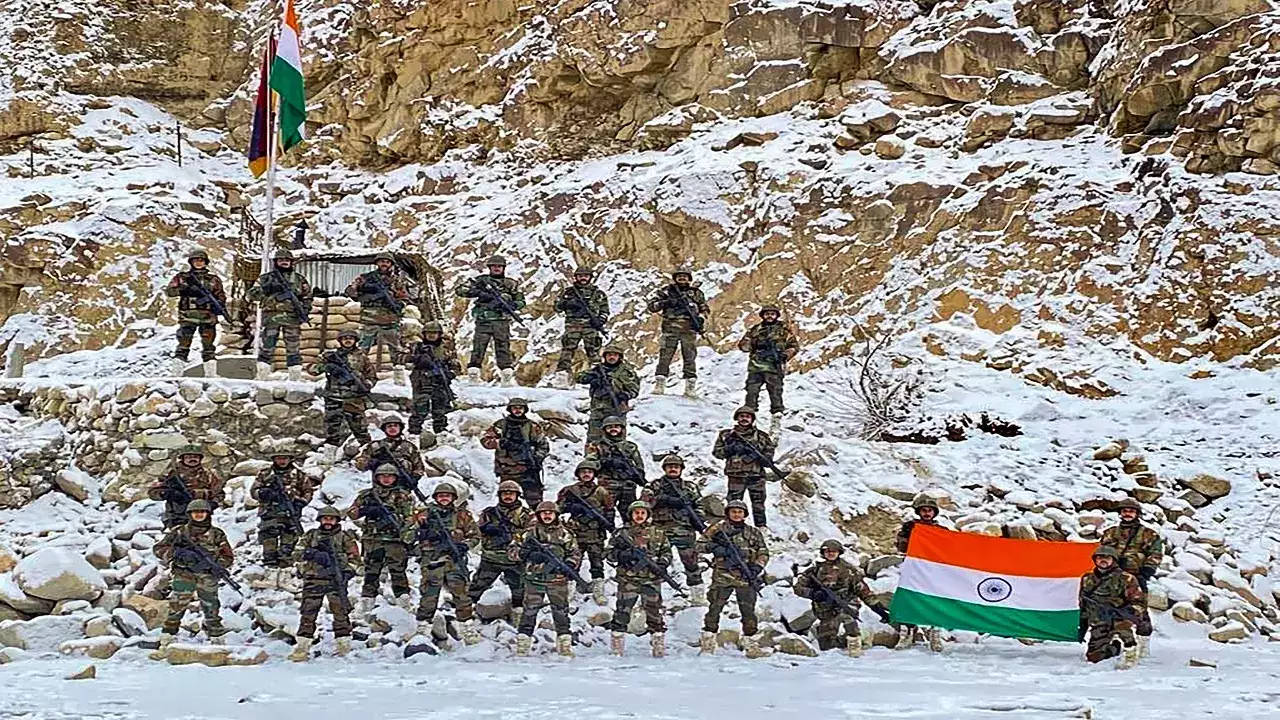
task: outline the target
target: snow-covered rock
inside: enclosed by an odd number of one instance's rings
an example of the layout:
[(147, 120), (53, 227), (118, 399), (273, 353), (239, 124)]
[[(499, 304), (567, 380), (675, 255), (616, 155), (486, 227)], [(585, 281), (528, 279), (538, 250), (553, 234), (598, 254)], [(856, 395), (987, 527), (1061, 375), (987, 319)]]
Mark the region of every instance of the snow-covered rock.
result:
[(14, 578), (25, 593), (34, 597), (55, 601), (70, 599), (96, 600), (107, 587), (101, 573), (81, 556), (63, 548), (46, 548), (23, 559), (14, 570)]
[(170, 665), (201, 664), (212, 667), (260, 665), (268, 660), (268, 654), (263, 648), (248, 646), (213, 646), (179, 643), (174, 643), (167, 647), (163, 657)]
[(27, 594), (19, 585), (15, 579), (13, 572), (0, 574), (0, 604), (6, 605), (26, 614), (33, 615), (45, 614), (51, 612), (55, 603), (52, 601), (34, 597)]
[(33, 652), (55, 652), (63, 642), (82, 638), (84, 618), (72, 615), (48, 615), (25, 621), (6, 621), (0, 624), (0, 645), (15, 647)]

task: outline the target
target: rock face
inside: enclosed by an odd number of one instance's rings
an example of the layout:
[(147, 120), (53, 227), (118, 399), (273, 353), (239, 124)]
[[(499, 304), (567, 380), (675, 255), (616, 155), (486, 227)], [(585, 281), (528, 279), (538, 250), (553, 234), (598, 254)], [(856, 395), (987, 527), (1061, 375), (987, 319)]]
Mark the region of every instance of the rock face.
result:
[(100, 572), (79, 555), (61, 548), (48, 548), (37, 552), (20, 561), (14, 571), (14, 579), (24, 592), (34, 597), (51, 601), (74, 600), (96, 600), (107, 587)]

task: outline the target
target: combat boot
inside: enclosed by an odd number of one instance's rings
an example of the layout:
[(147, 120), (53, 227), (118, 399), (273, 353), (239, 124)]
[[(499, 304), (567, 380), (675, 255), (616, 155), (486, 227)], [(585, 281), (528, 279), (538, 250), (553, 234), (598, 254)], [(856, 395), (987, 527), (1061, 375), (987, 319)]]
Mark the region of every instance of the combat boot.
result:
[(772, 653), (771, 649), (762, 647), (759, 643), (758, 637), (754, 635), (743, 637), (743, 649), (745, 657), (752, 659), (756, 659), (766, 657)]
[(773, 413), (770, 418), (769, 435), (776, 440), (779, 436), (781, 431), (782, 417), (782, 413)]
[(613, 631), (611, 634), (611, 651), (613, 655), (621, 656), (624, 654), (625, 640), (625, 632)]
[(895, 646), (896, 651), (911, 648), (915, 641), (915, 631), (914, 627), (904, 626), (899, 628), (899, 634), (897, 642)]
[(302, 369), (301, 365), (292, 365), (288, 367), (288, 379), (292, 382), (302, 382)]
[(313, 638), (299, 637), (293, 651), (289, 654), (288, 659), (294, 662), (305, 662), (311, 660), (311, 650), (314, 642)]
[(568, 634), (557, 635), (556, 642), (556, 648), (559, 655), (563, 657), (574, 657), (574, 653), (572, 647), (572, 636)]
[(272, 371), (272, 366), (270, 363), (260, 362), (256, 362), (256, 368), (255, 379), (259, 381), (264, 381), (268, 379), (270, 374)]
[(471, 619), (461, 623), (461, 628), (460, 632), (462, 640), (466, 645), (471, 646), (477, 645), (483, 640), (477, 625), (476, 620)]
[(650, 638), (651, 648), (651, 655), (655, 658), (661, 658), (665, 657), (665, 633), (653, 633)]
[(929, 647), (931, 651), (937, 653), (942, 652), (943, 648), (943, 645), (940, 628), (932, 627), (928, 629), (927, 634)]
[(375, 603), (375, 598), (369, 597), (361, 597), (359, 603), (359, 608), (358, 608), (360, 615), (368, 619), (372, 614)]
[(708, 604), (705, 585), (692, 585), (688, 587), (690, 598), (690, 606), (706, 607)]
[(514, 628), (518, 627), (522, 618), (524, 608), (516, 606), (511, 608), (511, 613), (509, 619), (510, 625)]
[(570, 376), (568, 371), (557, 371), (553, 377), (553, 386), (560, 389), (568, 389), (572, 387)]
[(516, 655), (521, 657), (528, 656), (532, 647), (533, 637), (530, 635), (521, 634), (517, 636), (516, 645)]
[(655, 383), (652, 394), (656, 396), (664, 395), (668, 378), (664, 375), (659, 375), (655, 377)]
[(602, 579), (593, 579), (591, 583), (591, 593), (594, 601), (600, 605), (606, 605), (608, 601), (605, 591), (605, 581)]
[(688, 398), (698, 398), (697, 378), (688, 378), (685, 385), (684, 396)]
[(206, 627), (205, 631), (209, 644), (214, 645), (222, 645), (226, 643), (224, 637), (229, 631), (224, 627), (219, 625), (211, 627)]
[(171, 360), (170, 367), (171, 374), (175, 376), (182, 377), (188, 362), (183, 358), (175, 358)]
[(1137, 637), (1138, 659), (1146, 658), (1150, 656), (1150, 636), (1145, 636), (1139, 635)]
[(344, 657), (351, 651), (351, 640), (347, 637), (340, 637), (336, 639), (335, 655), (339, 657)]
[(1139, 656), (1139, 649), (1137, 645), (1123, 647), (1115, 666), (1117, 670), (1126, 670), (1134, 667), (1137, 663)]
[(715, 653), (717, 641), (716, 633), (704, 630), (701, 634), (700, 639), (700, 654), (705, 654), (712, 655)]
[(513, 368), (500, 369), (500, 384), (504, 387), (516, 387), (515, 372)]
[(162, 633), (159, 638), (158, 643), (158, 648), (149, 655), (150, 659), (155, 660), (162, 660), (166, 658), (166, 653), (167, 647), (175, 640), (175, 635), (168, 633)]
[(212, 378), (217, 377), (217, 361), (216, 360), (208, 360), (203, 362), (203, 378)]
[(846, 654), (850, 657), (856, 658), (863, 656), (863, 642), (860, 633), (854, 633), (846, 637)]
[(477, 367), (467, 367), (466, 373), (468, 381), (475, 383), (479, 383), (481, 380), (481, 370)]

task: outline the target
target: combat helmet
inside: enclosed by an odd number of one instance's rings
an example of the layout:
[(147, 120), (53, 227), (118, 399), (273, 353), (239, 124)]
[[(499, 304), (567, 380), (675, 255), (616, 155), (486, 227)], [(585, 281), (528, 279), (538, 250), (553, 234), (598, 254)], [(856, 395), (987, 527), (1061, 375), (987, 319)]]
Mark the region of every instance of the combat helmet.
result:
[(827, 539), (820, 544), (820, 552), (824, 552), (829, 549), (833, 549), (840, 553), (844, 552), (844, 546), (839, 540), (833, 539)]
[(186, 512), (189, 515), (198, 511), (212, 512), (211, 504), (207, 501), (202, 499), (197, 499), (187, 503)]
[(331, 505), (327, 505), (321, 508), (320, 508), (317, 514), (317, 519), (328, 517), (332, 517), (341, 519), (342, 515), (340, 511), (335, 507)]
[(456, 500), (458, 492), (455, 486), (448, 482), (440, 482), (434, 487), (432, 494), (433, 497), (440, 494), (448, 494), (453, 495)]
[(660, 465), (664, 468), (670, 466), (678, 466), (682, 468), (685, 467), (685, 462), (681, 455), (673, 453), (666, 455), (662, 460)]

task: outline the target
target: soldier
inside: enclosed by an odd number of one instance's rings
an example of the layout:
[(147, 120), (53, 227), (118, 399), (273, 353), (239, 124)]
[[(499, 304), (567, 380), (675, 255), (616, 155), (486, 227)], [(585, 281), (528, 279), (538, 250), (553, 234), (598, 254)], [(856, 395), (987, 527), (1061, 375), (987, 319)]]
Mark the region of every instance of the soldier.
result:
[(318, 513), (319, 526), (307, 531), (296, 548), (294, 560), (297, 564), (297, 572), (303, 581), (300, 606), (301, 617), (298, 628), (297, 644), (288, 659), (298, 662), (309, 660), (316, 630), (316, 620), (322, 604), (327, 599), (329, 610), (332, 616), (337, 656), (344, 656), (350, 651), (351, 619), (347, 582), (359, 572), (360, 550), (356, 534), (341, 528), (341, 512), (333, 506), (324, 506)]
[(209, 256), (204, 249), (196, 249), (187, 255), (190, 271), (177, 273), (165, 288), (166, 296), (179, 298), (177, 341), (173, 372), (176, 376), (182, 373), (189, 355), (193, 336), (198, 331), (201, 341), (205, 377), (216, 376), (216, 351), (215, 344), (217, 319), (219, 315), (226, 316), (226, 297), (221, 279), (209, 270)]
[(629, 507), (630, 524), (618, 531), (609, 541), (608, 556), (617, 566), (618, 592), (615, 611), (610, 623), (612, 652), (617, 655), (623, 655), (625, 635), (630, 621), (631, 611), (639, 597), (643, 596), (643, 604), (653, 657), (660, 658), (665, 655), (665, 625), (663, 617), (662, 578), (644, 561), (648, 560), (665, 569), (670, 562), (671, 547), (662, 530), (649, 524), (650, 506), (646, 501), (635, 501)]
[(798, 352), (799, 344), (795, 335), (787, 325), (779, 322), (780, 312), (778, 306), (765, 306), (760, 310), (761, 322), (750, 329), (738, 344), (738, 349), (749, 354), (748, 367), (745, 389), (746, 393), (745, 406), (757, 411), (761, 386), (765, 386), (769, 394), (771, 418), (770, 434), (777, 438), (781, 427), (781, 416), (784, 411), (783, 398), (783, 380), (785, 373), (785, 366)]
[(224, 572), (233, 565), (234, 558), (233, 551), (223, 531), (212, 526), (211, 507), (207, 501), (199, 499), (191, 502), (186, 509), (187, 523), (170, 528), (153, 549), (157, 559), (169, 564), (171, 577), (167, 616), (163, 624), (156, 659), (162, 658), (166, 647), (173, 641), (181, 626), (181, 621), (193, 596), (198, 597), (203, 615), (203, 628), (212, 643), (219, 644), (221, 637), (228, 632), (221, 622), (218, 592), (220, 570)]
[(391, 254), (384, 252), (375, 257), (375, 268), (356, 277), (344, 291), (344, 295), (361, 303), (361, 329), (359, 337), (359, 347), (367, 353), (378, 342), (387, 347), (394, 370), (394, 381), (401, 384), (405, 382), (403, 360), (400, 347), (401, 321), (409, 296), (403, 276), (395, 270), (395, 261)]
[(362, 589), (361, 612), (366, 615), (372, 610), (379, 588), (383, 567), (387, 569), (396, 604), (406, 611), (410, 610), (410, 590), (407, 575), (408, 548), (405, 539), (409, 523), (414, 514), (413, 496), (409, 490), (397, 486), (397, 471), (394, 466), (387, 464), (376, 468), (372, 487), (359, 491), (347, 513), (350, 518), (359, 522), (363, 541), (364, 580)]
[[(576, 482), (561, 489), (557, 497), (558, 512), (571, 515), (567, 526), (574, 535), (579, 549), (591, 561), (591, 580), (590, 590), (596, 603), (602, 605), (607, 602), (604, 590), (604, 569), (603, 560), (607, 535), (613, 530), (614, 500), (606, 489), (595, 484), (595, 475), (599, 467), (594, 461), (584, 460), (576, 466), (575, 475)], [(609, 523), (601, 523), (601, 517)], [(586, 591), (580, 587), (579, 592)]]
[(510, 348), (511, 323), (519, 310), (525, 307), (526, 301), (515, 280), (505, 277), (506, 260), (501, 255), (492, 255), (486, 262), (489, 274), (475, 276), (467, 279), (458, 287), (455, 293), (458, 297), (476, 298), (472, 311), (475, 327), (472, 350), (467, 369), (468, 379), (477, 383), (480, 378), (480, 371), (489, 343), (493, 342), (495, 360), (504, 386), (515, 386), (512, 352)]
[(521, 485), (527, 505), (534, 507), (543, 500), (544, 488), (541, 474), (543, 462), (549, 453), (549, 445), (542, 426), (527, 417), (529, 406), (528, 401), (521, 398), (511, 398), (507, 404), (507, 416), (496, 421), (481, 437), (481, 446), (494, 451), (494, 471), (500, 481), (511, 480)]
[(338, 333), (337, 339), (339, 347), (325, 352), (319, 361), (311, 366), (310, 371), (313, 375), (326, 374), (326, 384), (323, 391), (326, 443), (331, 446), (328, 456), (332, 463), (340, 459), (342, 446), (347, 436), (347, 428), (363, 446), (371, 441), (365, 416), (369, 395), (377, 380), (374, 370), (365, 353), (356, 348), (357, 334), (349, 329)]
[(701, 491), (695, 484), (681, 477), (686, 464), (681, 456), (671, 453), (662, 459), (663, 475), (651, 483), (644, 493), (644, 499), (651, 505), (654, 526), (662, 530), (677, 554), (685, 570), (685, 583), (689, 590), (691, 604), (704, 607), (708, 601), (700, 567), (696, 533), (705, 526), (697, 508), (697, 499)]
[(179, 448), (177, 458), (171, 465), (164, 477), (150, 486), (147, 494), (150, 499), (167, 501), (162, 516), (163, 527), (167, 529), (184, 524), (187, 520), (187, 503), (196, 499), (208, 501), (213, 509), (225, 505), (224, 481), (216, 472), (202, 465), (204, 452), (200, 446), (192, 444)]
[(605, 293), (592, 284), (593, 270), (590, 266), (580, 266), (573, 272), (573, 284), (560, 292), (554, 308), (565, 315), (564, 331), (561, 341), (561, 351), (557, 364), (557, 385), (563, 388), (569, 388), (569, 376), (577, 346), (581, 343), (586, 357), (590, 359), (598, 356), (602, 343), (604, 330), (610, 315), (609, 301)]
[[(760, 646), (757, 638), (758, 622), (756, 611), (758, 592), (752, 585), (752, 577), (762, 582), (764, 569), (769, 557), (763, 534), (757, 528), (746, 525), (747, 505), (736, 498), (726, 503), (726, 519), (709, 527), (705, 535), (712, 544), (713, 572), (700, 644), (701, 652), (707, 654), (714, 653), (721, 614), (731, 595), (735, 595), (741, 615), (744, 654), (749, 658), (762, 657), (770, 653)], [(750, 578), (738, 564), (730, 545), (737, 550), (736, 557), (745, 562)]]
[(601, 362), (576, 377), (577, 384), (589, 384), (590, 408), (587, 443), (595, 442), (601, 437), (603, 419), (612, 416), (625, 420), (630, 407), (630, 401), (639, 394), (639, 378), (631, 364), (623, 362), (623, 353), (619, 347), (611, 345), (606, 347), (601, 354)]
[(1140, 609), (1145, 608), (1145, 596), (1135, 576), (1125, 571), (1119, 566), (1120, 552), (1112, 546), (1102, 545), (1093, 554), (1094, 569), (1082, 575), (1080, 587), (1080, 608), (1081, 616), (1078, 640), (1084, 643), (1086, 631), (1089, 637), (1085, 659), (1094, 664), (1110, 657), (1120, 656), (1117, 669), (1127, 669), (1136, 664), (1139, 654), (1134, 632)]
[(713, 456), (726, 461), (724, 470), (728, 480), (728, 500), (741, 499), (745, 493), (749, 493), (754, 524), (759, 528), (767, 527), (765, 503), (766, 493), (765, 467), (760, 457), (772, 461), (777, 442), (769, 435), (754, 427), (756, 413), (751, 407), (740, 407), (734, 414), (735, 427), (720, 431), (713, 449)]
[[(913, 500), (913, 509), (917, 517), (902, 524), (895, 538), (895, 545), (898, 553), (907, 553), (912, 528), (917, 524), (938, 525), (939, 506), (934, 498), (921, 494)], [(898, 627), (899, 636), (894, 649), (901, 650), (910, 648), (916, 640), (916, 626), (901, 623)], [(941, 634), (939, 628), (927, 628), (927, 636), (931, 652), (942, 652)]]
[(638, 488), (643, 487), (645, 472), (642, 458), (638, 446), (632, 441), (625, 439), (625, 420), (616, 416), (608, 416), (602, 422), (603, 434), (597, 441), (588, 443), (586, 451), (586, 459), (595, 461), (600, 468), (597, 478), (615, 500), (615, 507), (623, 523), (627, 521), (624, 512), (637, 498)]
[(259, 503), (258, 514), (260, 519), (258, 536), (262, 544), (264, 565), (277, 569), (276, 585), (281, 587), (284, 572), (293, 566), (295, 545), (302, 531), (301, 511), (311, 500), (315, 491), (314, 480), (294, 464), (294, 452), (282, 448), (272, 453), (270, 466), (258, 472), (250, 489), (250, 496)]
[(1147, 605), (1148, 582), (1154, 577), (1163, 557), (1163, 541), (1156, 529), (1140, 524), (1141, 505), (1134, 498), (1125, 498), (1116, 505), (1121, 520), (1119, 524), (1104, 531), (1100, 543), (1118, 549), (1120, 568), (1137, 578), (1143, 596), (1138, 608), (1136, 626), (1138, 654), (1140, 658), (1148, 656), (1150, 639), (1153, 629)]
[(559, 560), (576, 574), (581, 560), (581, 554), (573, 534), (559, 522), (557, 504), (548, 501), (537, 504), (535, 511), (536, 523), (522, 534), (520, 544), (512, 548), (512, 556), (524, 562), (524, 583), (523, 614), (518, 628), (517, 655), (526, 656), (532, 647), (533, 633), (539, 611), (549, 601), (557, 638), (557, 651), (561, 656), (572, 657), (572, 637), (570, 633), (568, 578), (554, 560)]
[(473, 618), (473, 606), (469, 595), (467, 557), (469, 549), (479, 535), (474, 518), (470, 512), (455, 505), (458, 493), (452, 483), (440, 482), (433, 491), (433, 503), (419, 512), (414, 519), (421, 571), (420, 602), (416, 615), (421, 636), (429, 636), (443, 587), (448, 587), (456, 609), (456, 618), (462, 624), (461, 635), (467, 645), (479, 644), (481, 638)]
[(417, 482), (425, 473), (425, 464), (418, 446), (406, 438), (403, 432), (404, 422), (398, 415), (392, 415), (384, 419), (380, 427), (384, 434), (384, 438), (364, 446), (354, 459), (353, 463), (360, 470), (370, 471), (384, 463), (403, 469), (407, 476), (399, 482), (411, 490), (417, 486)]
[(696, 339), (705, 329), (705, 323), (709, 310), (704, 293), (692, 285), (692, 272), (684, 267), (673, 272), (673, 283), (663, 287), (650, 298), (647, 304), (648, 311), (662, 314), (661, 332), (662, 336), (659, 360), (656, 372), (654, 395), (664, 394), (673, 356), (678, 346), (681, 350), (682, 360), (682, 373), (686, 382), (685, 393), (686, 397), (696, 397), (697, 392), (696, 381)]
[(444, 335), (441, 323), (431, 320), (423, 327), (423, 341), (414, 344), (408, 355), (408, 363), (411, 369), (410, 379), (412, 390), (412, 410), (409, 420), (409, 431), (411, 435), (420, 435), (425, 419), (431, 416), (433, 432), (438, 435), (446, 431), (448, 426), (447, 415), (453, 408), (452, 380), (462, 373), (452, 337)]
[(480, 563), (470, 582), (470, 598), (473, 604), (478, 602), (485, 591), (501, 576), (511, 591), (511, 624), (516, 627), (522, 614), (524, 588), (522, 569), (518, 561), (511, 558), (509, 551), (517, 549), (519, 535), (534, 523), (533, 513), (520, 503), (521, 485), (512, 481), (503, 481), (498, 484), (498, 502), (480, 513), (479, 529), (483, 537)]
[(847, 655), (858, 658), (863, 652), (863, 645), (858, 623), (858, 611), (863, 602), (874, 607), (874, 596), (857, 567), (841, 559), (844, 548), (839, 540), (829, 539), (820, 544), (820, 560), (807, 569), (797, 578), (794, 589), (797, 596), (810, 599), (813, 613), (818, 620), (816, 632), (820, 650), (828, 650), (836, 647), (841, 626), (845, 631)]
[(293, 271), (294, 258), (288, 249), (277, 249), (273, 256), (273, 269), (261, 275), (247, 293), (248, 300), (260, 303), (262, 314), (259, 352), (257, 362), (257, 379), (266, 380), (271, 370), (271, 363), (279, 335), (283, 335), (286, 349), (286, 363), (291, 381), (301, 381), (302, 359), (300, 348), (300, 326), (308, 322), (313, 294), (312, 286), (304, 275)]

